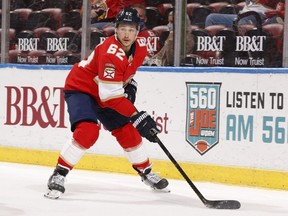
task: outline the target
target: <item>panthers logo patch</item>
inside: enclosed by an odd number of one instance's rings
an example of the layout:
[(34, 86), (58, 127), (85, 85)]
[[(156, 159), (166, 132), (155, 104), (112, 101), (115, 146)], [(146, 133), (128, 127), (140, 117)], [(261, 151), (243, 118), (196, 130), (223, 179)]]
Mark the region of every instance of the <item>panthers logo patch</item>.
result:
[(113, 79), (115, 76), (115, 68), (107, 67), (104, 69), (104, 77), (109, 79)]

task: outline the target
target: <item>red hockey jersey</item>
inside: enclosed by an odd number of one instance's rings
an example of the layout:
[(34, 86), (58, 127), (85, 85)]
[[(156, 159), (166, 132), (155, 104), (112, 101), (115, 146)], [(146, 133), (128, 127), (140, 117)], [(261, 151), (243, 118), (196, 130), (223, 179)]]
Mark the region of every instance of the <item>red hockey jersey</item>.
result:
[(101, 107), (108, 107), (113, 109), (125, 116), (130, 116), (137, 110), (129, 100), (124, 97), (124, 90), (123, 86), (134, 76), (138, 67), (141, 66), (144, 59), (147, 54), (147, 49), (145, 41), (138, 37), (135, 42), (135, 50), (133, 56), (127, 57), (121, 45), (114, 35), (105, 40), (102, 44), (98, 45), (90, 55), (87, 60), (84, 60), (74, 65), (68, 76), (67, 76), (64, 89), (67, 90), (77, 90), (92, 95)]

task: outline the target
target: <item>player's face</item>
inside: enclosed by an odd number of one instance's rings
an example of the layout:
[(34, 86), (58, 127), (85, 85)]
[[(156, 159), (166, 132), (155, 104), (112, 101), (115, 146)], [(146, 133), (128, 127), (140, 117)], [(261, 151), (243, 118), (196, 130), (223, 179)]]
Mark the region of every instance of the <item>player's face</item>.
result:
[(123, 47), (124, 51), (128, 51), (135, 40), (137, 36), (138, 33), (135, 25), (125, 24), (119, 24), (118, 28), (117, 29), (117, 37), (118, 39), (121, 43)]

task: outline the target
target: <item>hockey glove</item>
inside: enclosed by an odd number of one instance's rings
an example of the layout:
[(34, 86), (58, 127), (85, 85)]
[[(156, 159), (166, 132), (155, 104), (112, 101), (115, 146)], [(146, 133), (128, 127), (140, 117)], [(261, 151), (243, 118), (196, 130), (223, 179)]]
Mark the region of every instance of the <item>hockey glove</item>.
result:
[(131, 117), (131, 121), (134, 127), (137, 129), (141, 136), (145, 138), (151, 142), (157, 142), (157, 137), (156, 135), (160, 132), (156, 125), (156, 123), (147, 112), (143, 111), (142, 111)]
[(134, 105), (134, 103), (136, 99), (137, 86), (137, 82), (133, 79), (124, 87), (124, 93), (126, 98), (132, 102)]

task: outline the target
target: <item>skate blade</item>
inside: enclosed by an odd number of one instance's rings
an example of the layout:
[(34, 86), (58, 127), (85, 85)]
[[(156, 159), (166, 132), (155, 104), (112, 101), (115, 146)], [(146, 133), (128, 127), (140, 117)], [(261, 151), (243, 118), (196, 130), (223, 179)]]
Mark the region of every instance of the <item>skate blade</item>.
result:
[(48, 190), (48, 192), (44, 194), (44, 197), (51, 199), (58, 199), (62, 194), (62, 192), (55, 190)]
[(153, 188), (152, 187), (153, 191), (163, 193), (170, 193), (171, 192), (169, 188), (166, 188), (168, 187), (161, 189)]

